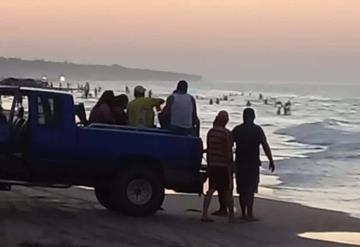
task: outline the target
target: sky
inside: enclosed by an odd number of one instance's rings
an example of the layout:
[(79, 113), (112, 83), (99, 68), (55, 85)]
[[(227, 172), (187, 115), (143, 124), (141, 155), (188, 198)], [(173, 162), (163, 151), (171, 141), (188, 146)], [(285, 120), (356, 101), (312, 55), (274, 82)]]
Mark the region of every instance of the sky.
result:
[(200, 74), (209, 79), (246, 80), (333, 81), (357, 81), (359, 77), (358, 68), (360, 60), (360, 0), (180, 0), (58, 0), (0, 0), (0, 56), (100, 64), (118, 64), (130, 67), (145, 68), (194, 73)]

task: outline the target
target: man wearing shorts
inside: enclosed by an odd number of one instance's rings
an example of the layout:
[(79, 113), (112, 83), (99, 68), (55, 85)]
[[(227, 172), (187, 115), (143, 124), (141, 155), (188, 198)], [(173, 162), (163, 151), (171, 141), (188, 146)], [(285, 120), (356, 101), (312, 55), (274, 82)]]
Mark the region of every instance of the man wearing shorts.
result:
[(233, 137), (236, 144), (236, 158), (235, 162), (236, 170), (236, 175), (237, 191), (240, 195), (239, 198), (243, 219), (249, 221), (255, 221), (256, 219), (253, 215), (254, 194), (258, 192), (259, 176), (259, 167), (261, 166), (259, 145), (262, 145), (264, 151), (269, 161), (269, 169), (273, 172), (275, 168), (270, 147), (267, 142), (265, 134), (262, 128), (254, 123), (255, 117), (255, 111), (251, 108), (246, 108), (243, 113), (243, 123), (235, 127), (233, 131)]
[(202, 222), (213, 222), (208, 216), (208, 210), (211, 200), (213, 194), (216, 190), (225, 195), (226, 199), (226, 206), (229, 211), (229, 223), (233, 223), (234, 221), (233, 199), (232, 192), (232, 186), (233, 160), (232, 149), (233, 143), (231, 131), (230, 131), (225, 127), (229, 120), (228, 113), (225, 111), (220, 111), (215, 119), (212, 129), (208, 132), (207, 139), (207, 156), (208, 166), (209, 188), (204, 199)]

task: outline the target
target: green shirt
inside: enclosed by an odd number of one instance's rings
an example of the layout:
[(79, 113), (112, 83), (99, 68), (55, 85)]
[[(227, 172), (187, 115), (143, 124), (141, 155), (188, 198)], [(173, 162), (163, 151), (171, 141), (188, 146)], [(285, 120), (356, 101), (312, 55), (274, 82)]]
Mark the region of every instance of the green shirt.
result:
[(128, 104), (127, 109), (129, 120), (129, 125), (132, 126), (138, 127), (153, 128), (154, 126), (154, 109), (152, 109), (156, 106), (159, 106), (163, 101), (162, 99), (154, 98), (150, 98), (140, 97), (135, 99)]

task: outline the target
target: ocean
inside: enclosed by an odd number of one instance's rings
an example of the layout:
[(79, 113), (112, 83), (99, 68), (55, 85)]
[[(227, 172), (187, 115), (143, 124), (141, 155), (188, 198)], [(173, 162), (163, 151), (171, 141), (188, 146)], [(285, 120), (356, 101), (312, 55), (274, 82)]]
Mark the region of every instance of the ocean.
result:
[[(259, 196), (269, 198), (300, 203), (309, 206), (346, 212), (356, 217), (360, 217), (360, 196), (359, 192), (360, 188), (360, 84), (354, 84), (334, 83), (328, 84), (312, 82), (302, 83), (253, 82), (251, 83), (231, 81), (190, 82), (190, 93), (197, 97), (198, 110), (201, 121), (201, 135), (204, 142), (207, 131), (211, 126), (213, 120), (219, 110), (227, 110), (230, 115), (230, 122), (228, 127), (231, 129), (242, 122), (242, 112), (249, 99), (257, 115), (256, 122), (263, 127), (271, 146), (276, 163), (276, 171), (272, 174), (267, 169), (267, 161), (262, 151), (263, 165), (261, 171), (261, 178)], [(124, 93), (126, 85), (132, 88), (138, 84), (142, 85), (153, 92), (153, 97), (159, 97), (166, 98), (175, 88), (177, 82), (91, 82), (91, 86), (100, 86), (104, 89), (114, 90), (116, 94)], [(291, 115), (277, 115), (274, 103), (278, 101), (285, 102), (290, 100), (292, 104)], [(96, 99), (85, 100), (78, 96), (77, 101), (85, 103), (87, 110), (90, 110)], [(213, 105), (209, 104), (210, 99), (222, 98), (225, 94), (229, 99)], [(263, 101), (258, 99), (260, 94), (269, 99), (269, 104), (265, 105)]]

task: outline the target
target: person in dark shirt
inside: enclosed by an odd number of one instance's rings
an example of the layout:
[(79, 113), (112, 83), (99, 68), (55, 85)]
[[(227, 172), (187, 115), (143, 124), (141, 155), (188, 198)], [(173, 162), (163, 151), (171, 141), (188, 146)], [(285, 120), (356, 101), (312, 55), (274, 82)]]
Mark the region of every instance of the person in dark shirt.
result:
[(121, 125), (127, 125), (128, 123), (128, 117), (126, 111), (129, 100), (127, 95), (126, 94), (122, 94), (114, 97), (114, 101), (112, 109), (114, 115), (115, 121), (116, 124)]
[(259, 174), (259, 167), (261, 166), (259, 145), (262, 145), (264, 151), (269, 161), (269, 169), (273, 172), (275, 168), (270, 147), (268, 143), (264, 132), (262, 128), (254, 123), (255, 117), (255, 111), (251, 108), (246, 108), (243, 113), (243, 124), (236, 126), (233, 130), (233, 136), (236, 147), (236, 159), (235, 157), (236, 175), (237, 191), (239, 194), (239, 198), (242, 214), (242, 218), (248, 221), (255, 221), (256, 219), (253, 215), (254, 194), (258, 192)]
[(0, 104), (0, 122), (2, 123), (6, 123), (7, 121), (7, 119), (3, 111), (4, 111), (2, 106)]

